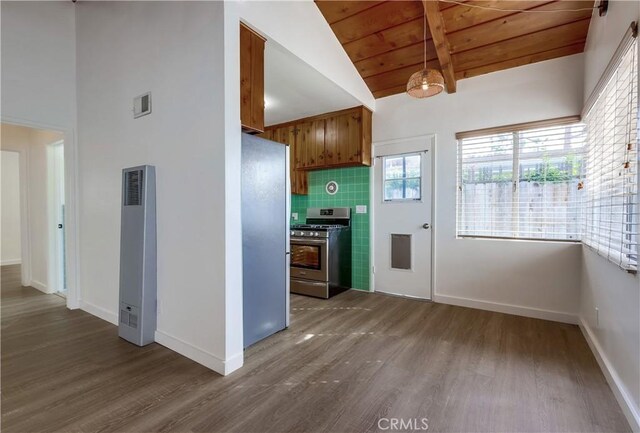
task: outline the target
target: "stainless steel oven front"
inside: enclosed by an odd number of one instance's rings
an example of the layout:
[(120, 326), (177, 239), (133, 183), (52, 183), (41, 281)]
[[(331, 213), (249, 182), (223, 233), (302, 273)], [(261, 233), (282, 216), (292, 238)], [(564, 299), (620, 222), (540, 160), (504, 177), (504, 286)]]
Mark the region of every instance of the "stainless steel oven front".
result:
[(291, 237), (290, 241), (291, 255), (290, 253), (291, 278), (296, 278), (323, 282), (327, 282), (329, 278), (328, 259), (328, 238), (322, 238)]

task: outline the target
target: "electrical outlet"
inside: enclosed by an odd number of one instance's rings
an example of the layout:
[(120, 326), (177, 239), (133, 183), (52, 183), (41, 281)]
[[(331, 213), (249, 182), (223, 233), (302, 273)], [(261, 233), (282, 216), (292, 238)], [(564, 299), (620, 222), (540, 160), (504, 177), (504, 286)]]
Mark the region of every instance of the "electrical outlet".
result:
[(292, 213), (292, 218), (294, 221), (298, 221), (299, 216), (298, 213)]
[(598, 307), (595, 307), (595, 316), (596, 328), (598, 328), (600, 327), (599, 322), (599, 311)]
[(356, 208), (356, 213), (359, 214), (366, 214), (367, 212), (367, 206), (365, 205), (357, 205)]

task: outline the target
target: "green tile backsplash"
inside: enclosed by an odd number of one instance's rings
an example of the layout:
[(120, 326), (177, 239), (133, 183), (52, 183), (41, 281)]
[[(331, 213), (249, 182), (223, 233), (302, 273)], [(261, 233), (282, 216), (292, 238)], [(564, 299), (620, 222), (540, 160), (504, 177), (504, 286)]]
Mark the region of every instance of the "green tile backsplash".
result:
[[(298, 213), (299, 217), (298, 222), (304, 222), (306, 218), (306, 209), (312, 207), (350, 207), (352, 214), (352, 287), (356, 289), (369, 290), (369, 225), (370, 199), (369, 195), (370, 189), (370, 167), (353, 167), (315, 171), (311, 171), (308, 178), (309, 192), (307, 196), (293, 195), (291, 203), (292, 213)], [(332, 180), (339, 184), (339, 191), (334, 195), (330, 195), (325, 192), (326, 183)], [(367, 214), (356, 214), (356, 205), (367, 205)]]

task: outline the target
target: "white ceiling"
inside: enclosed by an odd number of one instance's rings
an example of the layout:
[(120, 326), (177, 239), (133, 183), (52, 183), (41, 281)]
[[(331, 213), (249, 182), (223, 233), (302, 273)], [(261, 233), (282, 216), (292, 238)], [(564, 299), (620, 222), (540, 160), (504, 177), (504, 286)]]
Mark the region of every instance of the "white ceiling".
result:
[(274, 41), (268, 40), (265, 46), (265, 125), (272, 125), (324, 113), (361, 105), (359, 101), (333, 82)]

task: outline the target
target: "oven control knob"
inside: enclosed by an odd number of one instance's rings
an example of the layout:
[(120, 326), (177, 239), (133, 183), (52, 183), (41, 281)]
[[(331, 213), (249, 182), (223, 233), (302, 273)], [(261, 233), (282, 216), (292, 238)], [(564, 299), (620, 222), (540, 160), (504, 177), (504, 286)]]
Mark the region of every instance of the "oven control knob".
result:
[(317, 232), (315, 232), (314, 235), (314, 236), (318, 237), (316, 236), (319, 236), (319, 233)]

